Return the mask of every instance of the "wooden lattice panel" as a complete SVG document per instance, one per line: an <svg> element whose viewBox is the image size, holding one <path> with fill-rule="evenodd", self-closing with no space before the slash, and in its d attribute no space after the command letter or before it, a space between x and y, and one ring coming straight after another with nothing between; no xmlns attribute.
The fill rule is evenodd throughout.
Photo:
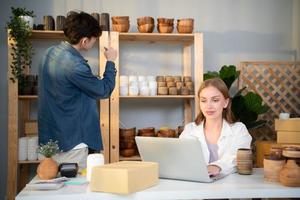
<svg viewBox="0 0 300 200"><path fill-rule="evenodd" d="M241 72L239 82L239 88L246 86L248 91L253 91L259 94L262 98L265 103L270 107L270 111L260 117L263 119L266 119L268 121L268 125L274 130L274 119L277 118L280 112L286 112L291 113L291 116L296 117L300 117L300 62L242 62L240 69Z"/></svg>

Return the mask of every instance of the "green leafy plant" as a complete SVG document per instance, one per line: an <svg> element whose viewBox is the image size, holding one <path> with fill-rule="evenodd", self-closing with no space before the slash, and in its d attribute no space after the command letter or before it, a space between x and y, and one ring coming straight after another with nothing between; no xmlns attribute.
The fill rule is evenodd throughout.
<svg viewBox="0 0 300 200"><path fill-rule="evenodd" d="M245 94L244 89L245 91L246 87L244 87L231 97L232 103L232 110L234 115L236 119L242 122L246 125L248 129L254 128L262 125L267 122L263 120L257 120L259 115L264 113L268 111L269 107L265 104L263 104L263 100L259 95L255 93L250 91ZM221 78L226 84L228 89L230 89L235 80L240 76L240 72L236 70L236 66L232 65L224 65L219 72L212 71L208 71L208 72L204 74L204 80L212 78L217 77Z"/></svg>
<svg viewBox="0 0 300 200"><path fill-rule="evenodd" d="M50 139L50 141L45 144L42 144L38 147L37 152L43 155L48 158L50 158L58 153L62 152L59 149L58 143L56 140L55 142Z"/></svg>
<svg viewBox="0 0 300 200"><path fill-rule="evenodd" d="M28 23L19 17L22 16L29 16L34 17L33 11L29 11L24 8L17 8L11 7L12 15L7 23L7 29L8 29L10 45L12 49L12 54L11 52L12 59L11 66L10 64L12 75L11 79L14 83L16 79L21 79L24 73L24 70L26 66L30 67L32 61L33 51L32 42L28 39L31 34L31 31Z"/></svg>

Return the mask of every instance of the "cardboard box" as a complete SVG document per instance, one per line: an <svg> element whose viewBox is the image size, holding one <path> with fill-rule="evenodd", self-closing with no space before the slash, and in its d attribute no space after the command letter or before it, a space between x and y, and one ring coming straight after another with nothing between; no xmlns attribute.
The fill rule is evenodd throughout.
<svg viewBox="0 0 300 200"><path fill-rule="evenodd" d="M25 124L25 135L34 135L38 133L38 126L37 121L26 121Z"/></svg>
<svg viewBox="0 0 300 200"><path fill-rule="evenodd" d="M277 143L287 143L300 144L300 131L278 131L277 134Z"/></svg>
<svg viewBox="0 0 300 200"><path fill-rule="evenodd" d="M275 119L275 130L278 131L300 131L300 118L292 118L284 120L279 119Z"/></svg>
<svg viewBox="0 0 300 200"><path fill-rule="evenodd" d="M151 162L131 161L125 161L121 162L107 164L93 168L92 171L90 186L91 191L106 192L112 193L127 194L145 189L152 186L157 184L159 179L158 180L159 172L158 163Z"/></svg>

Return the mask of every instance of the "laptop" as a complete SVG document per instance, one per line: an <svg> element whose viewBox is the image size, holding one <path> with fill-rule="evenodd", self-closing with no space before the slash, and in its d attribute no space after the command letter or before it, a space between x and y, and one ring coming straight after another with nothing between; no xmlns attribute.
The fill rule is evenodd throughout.
<svg viewBox="0 0 300 200"><path fill-rule="evenodd" d="M142 161L157 162L159 165L159 177L163 178L189 181L202 182L212 182L225 176L221 174L220 175L212 177L208 174L207 167L203 155L200 141L198 139L176 138L152 137L146 137L136 136L135 138L137 145Z"/></svg>

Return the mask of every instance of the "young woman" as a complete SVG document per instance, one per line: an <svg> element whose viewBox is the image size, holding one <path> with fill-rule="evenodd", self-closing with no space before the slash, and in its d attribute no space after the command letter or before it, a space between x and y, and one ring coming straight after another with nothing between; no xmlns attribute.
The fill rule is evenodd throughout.
<svg viewBox="0 0 300 200"><path fill-rule="evenodd" d="M197 138L201 143L202 149L207 166L209 174L214 176L219 174L221 172L224 174L229 174L236 171L236 156L238 148L250 148L250 144L252 139L246 127L243 123L234 121L233 115L231 109L231 104L228 90L226 85L220 78L212 78L214 79L209 79L203 82L199 89L198 94L200 101L200 112L194 122L190 123L185 126L184 130L180 136L180 138Z"/></svg>

